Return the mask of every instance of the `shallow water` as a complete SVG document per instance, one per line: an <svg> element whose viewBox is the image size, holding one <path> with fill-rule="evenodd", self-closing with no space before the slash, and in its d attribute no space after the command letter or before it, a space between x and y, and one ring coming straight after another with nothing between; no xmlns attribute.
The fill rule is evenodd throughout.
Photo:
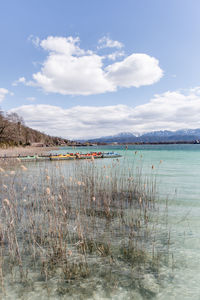
<svg viewBox="0 0 200 300"><path fill-rule="evenodd" d="M151 145L139 146L129 146L127 150L121 146L114 146L110 147L106 146L98 147L98 151L114 151L122 154L122 159L127 164L127 168L139 165L142 170L142 174L152 177L156 177L159 198L161 210L165 208L166 202L168 198L168 224L170 231L169 265L165 265L161 268L159 282L160 284L159 291L153 299L159 300L200 299L199 283L200 281L200 209L200 187L199 183L200 175L200 145ZM82 299L133 299L140 300L144 298L135 291L130 292L126 287L126 283L121 287L114 289L109 295L105 295L102 290L101 285L95 291L92 296L83 295ZM47 290L38 282L34 282L34 290L31 287L27 288L26 296L18 299L47 299L48 295ZM61 173L73 174L73 161L64 161L56 163L60 165ZM86 152L96 150L95 146L87 148L61 148L58 153L75 152ZM32 163L25 163L32 177L39 176L38 170L38 164ZM20 286L16 284L5 299L13 299L20 295L19 291L16 293ZM109 159L95 160L96 167L104 165L112 167L113 160ZM42 171L45 168L53 168L57 165L53 162L40 162L39 165ZM87 285L91 286L93 282L84 282L82 288L87 290ZM50 286L53 292L56 283L52 280ZM71 297L71 299L80 299L80 296ZM160 239L158 243L162 244L164 242ZM63 295L57 299L65 299ZM128 270L124 269L125 275ZM162 228L161 220L160 222L160 228ZM54 295L52 299L56 299Z"/></svg>
<svg viewBox="0 0 200 300"><path fill-rule="evenodd" d="M162 269L165 275L168 271L170 275L163 279L159 294L154 299L170 300L174 299L178 300L200 299L200 291L199 287L200 277L200 145L136 145L128 147L126 151L125 146L111 146L113 147L103 146L98 148L99 151L114 151L119 153L131 160L141 160L143 165L143 172L150 173L151 166L154 166L153 171L157 178L157 184L161 201L168 198L168 214L169 226L171 229L171 239L170 252L173 253L173 266L170 266L169 269ZM79 148L75 151L92 151L91 148ZM63 149L64 153L67 150ZM138 153L135 155L135 150Z"/></svg>

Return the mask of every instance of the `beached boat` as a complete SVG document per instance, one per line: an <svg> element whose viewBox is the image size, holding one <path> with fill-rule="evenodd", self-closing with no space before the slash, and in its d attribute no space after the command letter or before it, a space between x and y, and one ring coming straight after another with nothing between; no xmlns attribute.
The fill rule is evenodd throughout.
<svg viewBox="0 0 200 300"><path fill-rule="evenodd" d="M69 154L64 155L60 154L61 155L53 155L52 157L52 154L49 158L54 161L55 160L71 160L76 159L76 156L75 155Z"/></svg>
<svg viewBox="0 0 200 300"><path fill-rule="evenodd" d="M77 160L78 159L91 159L95 158L94 159L98 158L102 158L102 153L100 152L96 153L98 152L89 152L91 153L82 154L76 153Z"/></svg>
<svg viewBox="0 0 200 300"><path fill-rule="evenodd" d="M28 156L18 156L18 158L22 161L38 161L45 160L49 160L49 156L44 156L32 155L32 156L30 155Z"/></svg>
<svg viewBox="0 0 200 300"><path fill-rule="evenodd" d="M117 153L112 152L108 152L106 153L102 153L102 158L118 158L122 156L123 155L121 155Z"/></svg>
<svg viewBox="0 0 200 300"><path fill-rule="evenodd" d="M19 156L18 158L23 161L36 161L36 157L38 156L34 155L32 156Z"/></svg>
<svg viewBox="0 0 200 300"><path fill-rule="evenodd" d="M36 157L36 161L38 161L49 160L49 156L45 155L47 156L38 156Z"/></svg>
<svg viewBox="0 0 200 300"><path fill-rule="evenodd" d="M22 161L33 161L50 160L54 161L67 160L84 159L88 159L107 158L114 158L121 157L121 155L117 153L111 152L104 153L102 152L91 152L89 153L84 153L86 154L78 153L70 153L64 154L46 155L40 156L36 155L28 156L19 156L18 158Z"/></svg>

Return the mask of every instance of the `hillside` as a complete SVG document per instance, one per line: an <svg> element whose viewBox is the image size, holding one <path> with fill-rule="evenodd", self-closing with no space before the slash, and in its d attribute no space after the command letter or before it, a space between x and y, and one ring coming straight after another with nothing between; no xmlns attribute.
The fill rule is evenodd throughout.
<svg viewBox="0 0 200 300"><path fill-rule="evenodd" d="M0 146L16 146L20 145L24 146L29 145L40 144L46 146L52 146L66 144L71 144L72 142L68 140L60 138L61 137L53 137L45 134L36 130L30 128L25 125L23 119L20 117L15 113L9 114L5 114L4 112L0 111Z"/></svg>

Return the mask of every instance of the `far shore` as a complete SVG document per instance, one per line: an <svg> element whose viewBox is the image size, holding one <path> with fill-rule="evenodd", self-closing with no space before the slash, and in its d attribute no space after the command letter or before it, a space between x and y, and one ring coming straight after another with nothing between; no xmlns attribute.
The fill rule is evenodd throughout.
<svg viewBox="0 0 200 300"><path fill-rule="evenodd" d="M50 151L53 150L57 150L61 147L57 146L49 147L38 147L29 146L25 147L13 147L5 149L0 148L0 157L9 156L13 156L13 157L21 155L21 156L36 155L41 155L46 154Z"/></svg>

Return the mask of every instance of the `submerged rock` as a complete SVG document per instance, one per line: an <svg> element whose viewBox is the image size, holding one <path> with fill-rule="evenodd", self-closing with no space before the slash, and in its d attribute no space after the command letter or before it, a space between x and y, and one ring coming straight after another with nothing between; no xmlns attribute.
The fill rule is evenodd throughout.
<svg viewBox="0 0 200 300"><path fill-rule="evenodd" d="M140 285L142 292L153 295L157 295L155 294L159 293L159 286L155 278L152 274L146 274L142 277L144 278L142 280L141 278Z"/></svg>
<svg viewBox="0 0 200 300"><path fill-rule="evenodd" d="M130 299L131 300L143 300L143 298L138 291L135 290L135 291L130 292L130 295L128 299L126 300Z"/></svg>

